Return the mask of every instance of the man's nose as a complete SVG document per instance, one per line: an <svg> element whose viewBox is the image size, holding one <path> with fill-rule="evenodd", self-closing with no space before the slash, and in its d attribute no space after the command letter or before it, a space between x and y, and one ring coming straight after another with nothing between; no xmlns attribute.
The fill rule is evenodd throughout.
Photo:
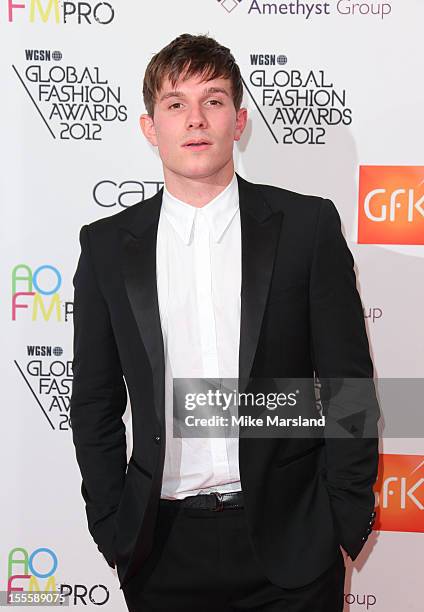
<svg viewBox="0 0 424 612"><path fill-rule="evenodd" d="M206 117L201 107L199 106L193 106L188 114L187 119L187 127L190 128L198 128L198 127L202 128L206 127L207 123Z"/></svg>

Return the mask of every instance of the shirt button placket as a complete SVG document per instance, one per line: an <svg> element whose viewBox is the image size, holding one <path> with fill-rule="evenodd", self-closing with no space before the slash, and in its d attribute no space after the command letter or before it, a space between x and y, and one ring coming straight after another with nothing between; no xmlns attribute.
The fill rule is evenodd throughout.
<svg viewBox="0 0 424 612"><path fill-rule="evenodd" d="M212 266L210 246L210 233L207 220L201 209L197 209L196 212L194 242L195 240L195 260L196 284L199 319L199 327L202 351L203 377L219 377L219 368L216 337L216 325L214 311L212 289ZM222 471L222 466L228 464L228 457L225 438L212 438L210 440L212 459L217 472Z"/></svg>

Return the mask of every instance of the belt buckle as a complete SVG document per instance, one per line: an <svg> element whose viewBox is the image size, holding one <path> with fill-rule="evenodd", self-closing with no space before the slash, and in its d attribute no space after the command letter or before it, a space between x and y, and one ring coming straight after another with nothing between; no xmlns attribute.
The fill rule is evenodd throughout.
<svg viewBox="0 0 424 612"><path fill-rule="evenodd" d="M211 492L210 495L214 495L216 499L217 504L215 508L212 508L212 511L223 511L224 507L223 500L223 495L219 492Z"/></svg>

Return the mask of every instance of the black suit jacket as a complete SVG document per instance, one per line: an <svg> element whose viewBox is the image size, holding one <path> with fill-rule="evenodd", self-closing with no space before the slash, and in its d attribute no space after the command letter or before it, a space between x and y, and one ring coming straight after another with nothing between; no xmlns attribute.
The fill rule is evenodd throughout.
<svg viewBox="0 0 424 612"><path fill-rule="evenodd" d="M110 566L116 567L122 588L150 552L161 488L165 450L164 411L164 354L156 285L156 237L163 190L153 197L116 214L81 227L81 252L74 278L74 329L73 388L70 406L72 434L82 478L81 492L85 501L89 530ZM238 176L242 246L242 270L239 380L254 378L314 377L374 378L361 301L356 288L353 257L341 232L340 216L331 200L249 182ZM378 438L352 439L239 438L239 466L251 542L269 580L282 587L297 587L312 581L334 561L340 544L354 560L372 528L374 504L373 485L377 477ZM127 467L126 432L122 417L126 409L127 389L132 409L133 451ZM380 410L376 399L367 405L367 418L375 430Z"/></svg>

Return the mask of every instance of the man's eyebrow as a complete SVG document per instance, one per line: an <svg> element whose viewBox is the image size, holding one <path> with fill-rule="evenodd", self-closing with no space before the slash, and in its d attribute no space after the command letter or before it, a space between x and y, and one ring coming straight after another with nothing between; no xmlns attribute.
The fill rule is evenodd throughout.
<svg viewBox="0 0 424 612"><path fill-rule="evenodd" d="M205 96L216 93L221 93L229 97L229 92L225 89L221 87L210 87L205 89L202 93L203 96ZM177 90L173 90L165 93L160 97L159 102L174 97L178 97L183 98L187 96L182 92Z"/></svg>

